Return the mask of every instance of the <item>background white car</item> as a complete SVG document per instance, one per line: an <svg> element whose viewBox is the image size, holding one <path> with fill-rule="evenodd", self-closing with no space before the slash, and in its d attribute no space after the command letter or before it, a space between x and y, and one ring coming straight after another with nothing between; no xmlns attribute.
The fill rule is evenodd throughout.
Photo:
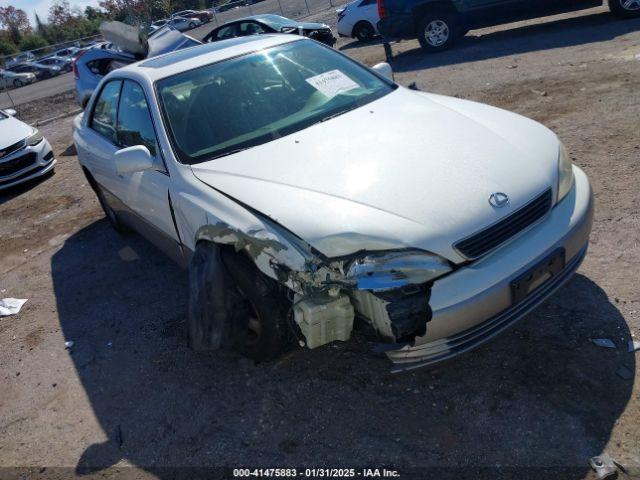
<svg viewBox="0 0 640 480"><path fill-rule="evenodd" d="M369 41L378 34L377 25L379 19L377 4L376 0L356 0L343 7L336 10L338 16L337 29L339 35L343 37L348 37L355 38L363 42Z"/></svg>
<svg viewBox="0 0 640 480"><path fill-rule="evenodd" d="M18 88L36 81L36 77L34 73L27 72L23 73L19 73L6 70L0 70L0 81L4 87L11 88Z"/></svg>
<svg viewBox="0 0 640 480"><path fill-rule="evenodd" d="M8 109L0 112L0 190L8 188L33 179L51 172L54 168L56 162L52 149L48 142L37 129L15 118L16 111Z"/></svg>
<svg viewBox="0 0 640 480"><path fill-rule="evenodd" d="M182 17L176 17L168 20L166 24L171 26L175 29L179 31L184 31L193 29L202 24L202 23L198 18Z"/></svg>

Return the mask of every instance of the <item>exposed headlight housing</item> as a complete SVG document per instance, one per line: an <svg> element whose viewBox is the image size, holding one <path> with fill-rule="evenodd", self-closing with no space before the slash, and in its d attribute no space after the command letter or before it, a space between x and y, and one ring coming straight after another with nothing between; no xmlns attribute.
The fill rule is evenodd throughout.
<svg viewBox="0 0 640 480"><path fill-rule="evenodd" d="M349 265L346 275L348 279L356 281L356 288L360 290L383 291L401 288L407 285L413 285L422 284L435 279L451 271L452 267L446 259L433 254L416 250L406 250L400 251L373 253L355 260Z"/></svg>
<svg viewBox="0 0 640 480"><path fill-rule="evenodd" d="M574 177L571 160L565 147L561 142L560 145L558 159L558 175L557 202L559 202L566 196L573 186Z"/></svg>
<svg viewBox="0 0 640 480"><path fill-rule="evenodd" d="M26 140L26 144L29 146L34 146L38 144L43 140L43 136L39 130L34 128L34 129L32 133Z"/></svg>

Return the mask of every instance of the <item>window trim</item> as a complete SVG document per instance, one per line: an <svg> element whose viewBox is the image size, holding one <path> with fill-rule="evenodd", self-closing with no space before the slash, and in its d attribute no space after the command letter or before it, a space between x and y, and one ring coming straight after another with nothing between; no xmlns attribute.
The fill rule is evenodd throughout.
<svg viewBox="0 0 640 480"><path fill-rule="evenodd" d="M90 115L87 124L88 128L119 149L126 148L119 142L118 135L119 118L120 104L122 96L122 91L126 80L139 86L142 91L149 112L149 116L155 136L157 146L156 151L156 155L152 157L156 160L160 160L161 164L157 165L155 171L165 174L169 177L169 172L166 160L162 152L159 139L158 130L151 111L149 97L143 86L136 80L125 77L116 76L110 79L102 86L98 95L92 105ZM98 99L108 84L119 80L120 86L116 111L116 121L115 125L116 139L115 143L93 128L93 120Z"/></svg>
<svg viewBox="0 0 640 480"><path fill-rule="evenodd" d="M95 99L95 100L91 106L91 110L87 125L91 130L97 134L102 138L110 143L115 146L119 146L117 142L117 128L118 112L123 83L123 79L118 77L111 79L104 83ZM93 125L96 107L99 100L104 90L107 86L114 82L120 82L120 87L118 93L118 99L116 107L116 113L114 129L116 133L116 142L109 138L94 128Z"/></svg>

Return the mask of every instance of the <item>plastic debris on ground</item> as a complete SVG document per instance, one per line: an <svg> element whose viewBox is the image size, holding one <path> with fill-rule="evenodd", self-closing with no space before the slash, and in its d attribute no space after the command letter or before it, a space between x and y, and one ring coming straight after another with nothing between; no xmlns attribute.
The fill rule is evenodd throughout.
<svg viewBox="0 0 640 480"><path fill-rule="evenodd" d="M74 342L70 340L69 341L65 341L65 343L64 344L66 349L70 349L74 346Z"/></svg>
<svg viewBox="0 0 640 480"><path fill-rule="evenodd" d="M640 341L636 341L630 340L628 342L628 352L632 352L640 350Z"/></svg>
<svg viewBox="0 0 640 480"><path fill-rule="evenodd" d="M7 316L17 314L28 299L5 298L5 299L0 300L0 316Z"/></svg>
<svg viewBox="0 0 640 480"><path fill-rule="evenodd" d="M597 346L605 348L611 348L615 349L616 347L615 343L610 339L606 338L599 338L597 339L591 339L592 342Z"/></svg>
<svg viewBox="0 0 640 480"><path fill-rule="evenodd" d="M593 457L590 460L590 464L591 468L595 471L599 479L603 479L608 478L616 474L616 466L612 458L608 454L604 453L602 455Z"/></svg>

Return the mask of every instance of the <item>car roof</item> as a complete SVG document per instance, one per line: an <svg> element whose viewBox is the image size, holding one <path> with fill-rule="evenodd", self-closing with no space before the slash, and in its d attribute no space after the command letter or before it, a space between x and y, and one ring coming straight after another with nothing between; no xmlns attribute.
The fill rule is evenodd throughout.
<svg viewBox="0 0 640 480"><path fill-rule="evenodd" d="M187 48L162 55L127 66L122 69L123 72L130 72L136 75L142 75L152 81L202 66L278 45L298 41L305 41L303 37L281 34L265 34L259 35L233 38Z"/></svg>

